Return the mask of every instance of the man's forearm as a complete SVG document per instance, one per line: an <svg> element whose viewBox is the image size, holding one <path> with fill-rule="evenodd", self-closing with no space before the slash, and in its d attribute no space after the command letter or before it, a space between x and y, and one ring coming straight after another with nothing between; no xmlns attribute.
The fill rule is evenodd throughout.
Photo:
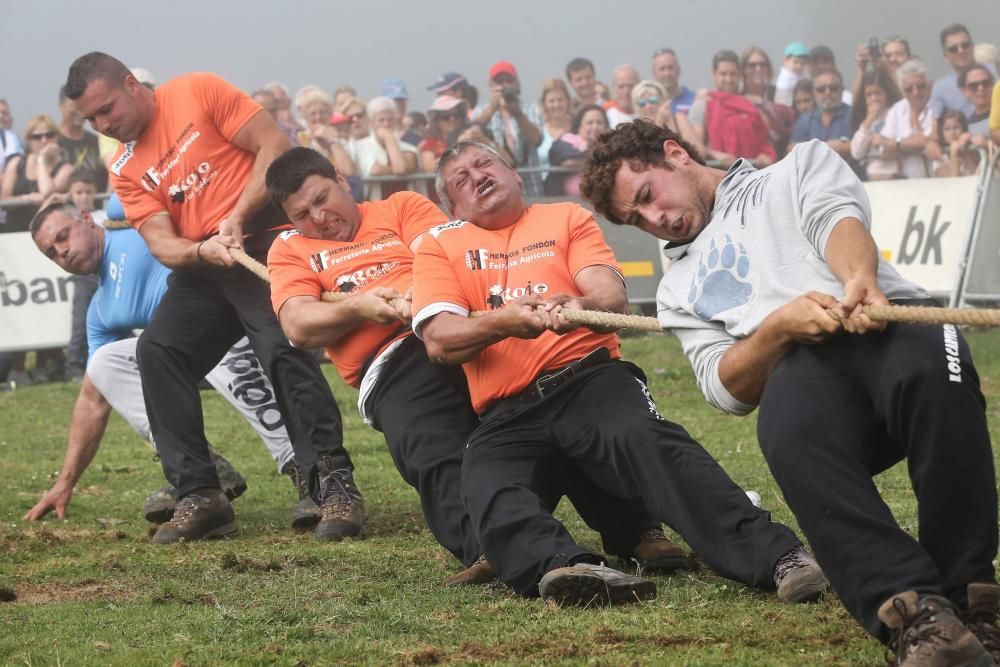
<svg viewBox="0 0 1000 667"><path fill-rule="evenodd" d="M244 223L265 206L268 201L265 183L266 171L272 162L291 147L290 140L282 133L262 145L255 158L249 181L240 196L232 212L231 217L235 217Z"/></svg>
<svg viewBox="0 0 1000 667"><path fill-rule="evenodd" d="M824 257L831 270L841 283L846 285L848 281L862 279L875 281L877 270L877 248L871 235L857 218L844 218L838 222L829 236L824 252Z"/></svg>
<svg viewBox="0 0 1000 667"><path fill-rule="evenodd" d="M718 369L719 380L733 398L748 405L757 405L775 364L789 351L794 344L790 337L782 334L768 317L752 335L738 341L728 348L719 360Z"/></svg>
<svg viewBox="0 0 1000 667"><path fill-rule="evenodd" d="M480 317L463 317L449 313L439 313L423 326L422 334L430 359L436 363L448 365L456 365L471 360L487 347L509 336L502 323L500 311L495 311Z"/></svg>
<svg viewBox="0 0 1000 667"><path fill-rule="evenodd" d="M279 319L283 330L288 338L296 347L309 349L320 348L334 343L369 320L358 310L359 298L353 297L338 303L328 303L316 300L286 303L280 310Z"/></svg>
<svg viewBox="0 0 1000 667"><path fill-rule="evenodd" d="M193 266L203 263L199 256L199 242L193 242L180 236L151 238L143 236L149 246L152 253L160 263L172 269L179 269Z"/></svg>
<svg viewBox="0 0 1000 667"><path fill-rule="evenodd" d="M67 450L59 477L71 487L78 481L97 453L111 413L111 406L85 373L82 381L80 393L75 403L69 433Z"/></svg>

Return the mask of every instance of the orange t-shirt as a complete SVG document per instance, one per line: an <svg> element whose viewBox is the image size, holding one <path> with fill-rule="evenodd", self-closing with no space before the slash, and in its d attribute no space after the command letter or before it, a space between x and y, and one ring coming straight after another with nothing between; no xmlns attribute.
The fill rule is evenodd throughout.
<svg viewBox="0 0 1000 667"><path fill-rule="evenodd" d="M414 269L413 327L419 336L421 323L442 312L465 315L471 311L501 308L507 301L532 293L565 293L581 296L574 277L584 268L597 265L610 267L624 280L613 253L590 212L574 203L532 204L518 223L500 230L486 230L464 221L456 221L434 228L418 248ZM600 347L607 347L614 358L620 357L618 335L598 333L581 327L560 337L550 330L533 340L508 338L486 348L475 358L464 364L474 408L480 413L496 401L521 391L542 371L562 367Z"/></svg>
<svg viewBox="0 0 1000 667"><path fill-rule="evenodd" d="M262 111L261 107L244 93L216 75L208 73L192 73L172 79L156 89L156 111L150 124L137 139L119 146L112 159L110 168L112 185L122 201L127 218L137 229L155 214L168 213L179 235L190 240L204 239L216 233L220 221L232 211L250 178L255 156L230 143L234 136L256 114Z"/></svg>
<svg viewBox="0 0 1000 667"><path fill-rule="evenodd" d="M268 254L272 304L277 314L288 299L297 296L320 298L323 291L344 292L360 292L375 287L390 287L403 294L412 286L413 254L409 248L415 239L446 219L443 213L425 197L413 192L399 192L385 200L360 203L361 221L354 239L345 243L309 238L294 230L284 231L275 240ZM408 328L399 332L402 323L383 325L368 321L326 348L327 354L347 384L358 387L363 365L394 341L412 333Z"/></svg>

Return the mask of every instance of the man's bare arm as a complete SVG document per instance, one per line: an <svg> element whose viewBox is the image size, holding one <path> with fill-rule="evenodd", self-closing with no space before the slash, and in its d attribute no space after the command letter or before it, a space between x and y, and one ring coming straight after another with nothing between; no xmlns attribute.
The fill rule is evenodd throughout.
<svg viewBox="0 0 1000 667"><path fill-rule="evenodd" d="M402 297L396 290L389 288L376 288L334 303L327 303L310 296L298 296L289 298L281 307L278 317L285 334L296 348L319 348L333 343L369 321L381 324L402 323L398 310L389 304L389 300Z"/></svg>
<svg viewBox="0 0 1000 667"><path fill-rule="evenodd" d="M60 519L65 518L74 487L97 453L111 413L111 406L85 373L83 378L80 391L74 407L67 448L62 468L54 485L23 518L27 520L38 520L54 509Z"/></svg>
<svg viewBox="0 0 1000 667"><path fill-rule="evenodd" d="M231 213L220 223L219 234L223 237L232 237L242 246L242 235L244 224L268 202L265 184L265 176L267 169L273 161L291 147L289 139L269 114L262 110L250 119L233 137L232 144L255 155L255 159L249 180Z"/></svg>
<svg viewBox="0 0 1000 667"><path fill-rule="evenodd" d="M232 266L236 263L229 254L227 246L236 245L232 237L216 235L205 241L193 242L178 235L171 219L165 212L153 216L140 227L139 231L155 257L164 265L173 269L189 267L205 263L209 263L221 266Z"/></svg>
<svg viewBox="0 0 1000 667"><path fill-rule="evenodd" d="M508 337L535 339L545 331L547 319L539 308L544 302L537 294L515 300L501 308L480 317L466 317L448 313L439 313L422 325L421 333L430 359L436 363L448 365L457 365L473 359L484 349Z"/></svg>

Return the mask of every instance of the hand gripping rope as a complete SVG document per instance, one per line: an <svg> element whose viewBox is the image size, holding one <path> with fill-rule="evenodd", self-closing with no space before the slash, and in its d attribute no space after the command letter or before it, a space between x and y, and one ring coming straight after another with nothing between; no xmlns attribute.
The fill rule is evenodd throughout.
<svg viewBox="0 0 1000 667"><path fill-rule="evenodd" d="M873 321L927 324L932 325L949 324L988 327L1000 326L1000 309L939 308L935 307L889 305L885 306L863 306L862 311ZM577 324L656 332L663 331L656 318L636 315L563 308L560 313L567 321ZM229 248L230 255L240 264L266 282L270 282L267 268L240 248ZM334 302L349 298L349 294L322 292L322 301ZM106 229L129 228L128 222L108 221L105 225ZM485 313L475 312L470 316L477 316Z"/></svg>

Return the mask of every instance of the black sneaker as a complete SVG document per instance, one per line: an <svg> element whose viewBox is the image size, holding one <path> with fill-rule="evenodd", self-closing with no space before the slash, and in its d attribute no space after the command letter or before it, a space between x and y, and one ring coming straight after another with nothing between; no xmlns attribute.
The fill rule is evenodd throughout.
<svg viewBox="0 0 1000 667"><path fill-rule="evenodd" d="M282 473L289 476L298 495L298 500L293 506L291 511L292 519L292 527L297 530L306 530L314 528L321 519L322 512L317 504L313 500L309 493L308 482L303 472L295 461L291 461L282 469Z"/></svg>
<svg viewBox="0 0 1000 667"><path fill-rule="evenodd" d="M210 457L215 466L216 472L220 486L230 500L234 500L243 494L247 489L247 485L246 481L230 462L210 446L209 451Z"/></svg>
<svg viewBox="0 0 1000 667"><path fill-rule="evenodd" d="M539 592L543 599L553 601L562 606L614 605L632 603L656 597L656 584L652 581L643 579L609 568L602 564L579 563L572 566L554 569L545 574L539 582Z"/></svg>
<svg viewBox="0 0 1000 667"><path fill-rule="evenodd" d="M777 588L777 595L780 600L794 603L815 601L828 588L829 584L821 568L812 555L802 546L798 546L785 553L776 563L774 571L774 581Z"/></svg>
<svg viewBox="0 0 1000 667"><path fill-rule="evenodd" d="M320 507L322 516L314 531L315 538L323 540L337 540L360 535L365 521L363 498L353 479L352 471L346 467L330 471L321 481L320 492Z"/></svg>
<svg viewBox="0 0 1000 667"><path fill-rule="evenodd" d="M895 652L894 665L905 667L985 667L995 664L993 658L976 637L957 617L950 602L943 597L932 595L919 596L915 591L906 591L898 594L885 601L878 610L879 619L893 632L890 646Z"/></svg>
<svg viewBox="0 0 1000 667"><path fill-rule="evenodd" d="M167 484L147 496L143 505L143 514L147 521L157 524L161 524L170 520L174 513L177 501L176 496L176 488L169 484Z"/></svg>
<svg viewBox="0 0 1000 667"><path fill-rule="evenodd" d="M235 516L228 498L220 489L197 489L179 501L171 520L161 525L152 538L154 543L166 544L182 541L200 540L230 535L236 531Z"/></svg>
<svg viewBox="0 0 1000 667"><path fill-rule="evenodd" d="M1000 613L1000 585L989 583L972 583L967 586L968 607L961 615L961 620L999 664L1000 662L1000 627L998 627L998 613Z"/></svg>

